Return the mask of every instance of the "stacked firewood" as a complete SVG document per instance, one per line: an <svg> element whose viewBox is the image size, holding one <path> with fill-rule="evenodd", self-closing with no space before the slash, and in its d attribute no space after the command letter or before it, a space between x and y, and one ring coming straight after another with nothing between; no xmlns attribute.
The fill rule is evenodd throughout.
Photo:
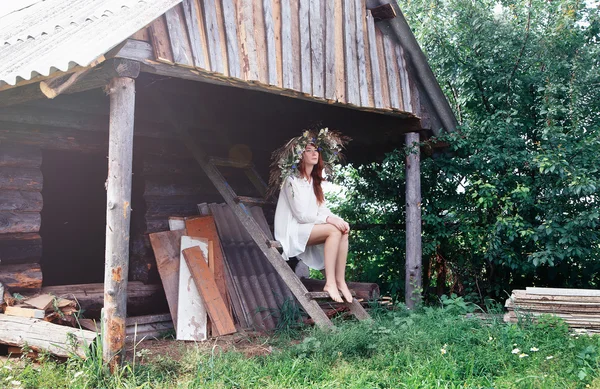
<svg viewBox="0 0 600 389"><path fill-rule="evenodd" d="M79 310L75 301L63 298L59 298L49 294L44 294L28 297L24 297L20 295L11 295L6 291L4 298L4 306L3 310L5 315L42 319L48 322L75 327L77 324L76 316Z"/></svg>
<svg viewBox="0 0 600 389"><path fill-rule="evenodd" d="M520 319L536 318L544 314L551 314L561 318L572 328L585 329L589 332L600 332L600 290L586 289L544 288L529 287L524 290L513 290L512 294L505 304L508 311L503 318L505 322L516 322Z"/></svg>

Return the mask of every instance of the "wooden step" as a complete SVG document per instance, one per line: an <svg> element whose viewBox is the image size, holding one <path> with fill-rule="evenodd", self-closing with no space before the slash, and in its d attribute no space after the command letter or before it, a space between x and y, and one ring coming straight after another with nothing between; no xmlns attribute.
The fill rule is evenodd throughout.
<svg viewBox="0 0 600 389"><path fill-rule="evenodd" d="M275 204L273 201L267 200L263 198L250 197L246 196L237 196L235 199L236 203L243 203L244 205L251 206L263 206L267 205L272 206Z"/></svg>
<svg viewBox="0 0 600 389"><path fill-rule="evenodd" d="M252 163L248 162L239 161L226 158L214 157L210 157L209 160L210 163L216 166L229 167L247 169L254 167Z"/></svg>
<svg viewBox="0 0 600 389"><path fill-rule="evenodd" d="M331 298L329 293L324 291L320 291L318 292L308 292L304 295L308 298L313 299L329 299ZM352 296L356 296L356 292L352 289L351 292Z"/></svg>

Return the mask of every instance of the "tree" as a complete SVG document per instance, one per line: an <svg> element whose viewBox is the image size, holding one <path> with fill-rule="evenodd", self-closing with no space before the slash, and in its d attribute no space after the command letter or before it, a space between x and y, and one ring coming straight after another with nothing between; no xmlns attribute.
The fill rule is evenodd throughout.
<svg viewBox="0 0 600 389"><path fill-rule="evenodd" d="M422 162L425 285L436 285L438 294L449 288L465 294L500 297L512 288L537 285L585 287L597 287L600 268L600 172L600 9L586 6L585 1L565 0L557 1L411 0L401 5L460 121L460 131L441 137L451 145L447 153ZM403 220L403 191L398 191L402 167L396 166L403 157L403 150L389 155L383 164L349 168L343 173L349 189L341 212L352 221L398 223ZM401 230L382 245L371 230L359 233L354 269L384 268L384 286L401 288L401 277L391 280L396 271L403 272ZM384 247L374 256L364 250Z"/></svg>

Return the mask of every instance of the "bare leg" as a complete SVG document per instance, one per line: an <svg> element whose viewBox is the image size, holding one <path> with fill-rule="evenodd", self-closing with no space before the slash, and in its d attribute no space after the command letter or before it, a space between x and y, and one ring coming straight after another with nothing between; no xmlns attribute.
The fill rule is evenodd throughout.
<svg viewBox="0 0 600 389"><path fill-rule="evenodd" d="M335 274L336 282L338 288L341 292L347 302L352 302L353 298L345 280L345 275L347 259L348 249L348 234L343 234L340 240L340 244L338 249L338 253L337 257Z"/></svg>
<svg viewBox="0 0 600 389"><path fill-rule="evenodd" d="M314 226L308 241L307 245L314 245L324 243L325 271L326 283L323 290L328 293L332 299L337 302L343 302L341 295L339 293L336 278L336 264L340 242L342 238L342 233L334 226L327 224L322 224Z"/></svg>

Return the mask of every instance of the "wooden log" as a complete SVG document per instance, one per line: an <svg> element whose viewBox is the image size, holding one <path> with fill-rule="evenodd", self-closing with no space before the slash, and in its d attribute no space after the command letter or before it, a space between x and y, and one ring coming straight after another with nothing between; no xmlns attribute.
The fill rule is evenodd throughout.
<svg viewBox="0 0 600 389"><path fill-rule="evenodd" d="M0 189L11 190L32 191L41 192L43 180L42 174L39 168L8 167L0 167Z"/></svg>
<svg viewBox="0 0 600 389"><path fill-rule="evenodd" d="M0 314L0 343L18 347L23 347L27 346L36 351L45 351L60 357L70 357L74 354L82 358L87 358L87 350L97 336L95 332L63 326L51 323L38 319L10 316Z"/></svg>
<svg viewBox="0 0 600 389"><path fill-rule="evenodd" d="M73 86L77 81L81 79L90 72L92 68L88 67L62 77L49 79L40 82L40 89L45 96L50 99L53 99L65 91Z"/></svg>
<svg viewBox="0 0 600 389"><path fill-rule="evenodd" d="M38 168L41 166L42 160L41 149L34 147L30 147L23 145L6 142L2 142L0 145L0 167L19 167Z"/></svg>
<svg viewBox="0 0 600 389"><path fill-rule="evenodd" d="M183 251L184 258L192 275L192 277L202 299L206 310L211 320L212 331L216 330L217 334L221 336L237 332L229 310L223 299L200 247L192 247Z"/></svg>
<svg viewBox="0 0 600 389"><path fill-rule="evenodd" d="M379 286L375 283L348 282L348 286L351 290L355 292L355 297L358 299L362 299L366 301L377 300L380 296L380 291ZM325 286L325 281L323 280L310 279L306 278L301 278L302 283L303 283L309 292L318 292L323 291L323 287Z"/></svg>
<svg viewBox="0 0 600 389"><path fill-rule="evenodd" d="M422 252L421 229L421 191L420 168L420 162L419 133L408 133L405 137L405 143L409 151L406 157L406 266L405 289L405 303L410 310L421 303L422 278Z"/></svg>
<svg viewBox="0 0 600 389"><path fill-rule="evenodd" d="M14 265L0 265L0 281L6 288L12 292L27 293L34 293L40 290L42 283L42 272L39 264L18 264Z"/></svg>
<svg viewBox="0 0 600 389"><path fill-rule="evenodd" d="M48 293L63 298L77 301L77 303L85 312L87 317L100 318L100 311L103 307L104 283L95 283L93 284L82 284L51 286L46 286L41 289L41 293ZM149 313L168 309L166 308L164 291L162 285L154 284L144 284L138 281L133 281L128 283L127 290L127 311L133 315L144 315Z"/></svg>
<svg viewBox="0 0 600 389"><path fill-rule="evenodd" d="M131 205L132 163L135 99L135 81L131 78L122 77L113 79L109 85L110 101L109 144L108 162L106 242L104 312L103 325L104 334L103 343L103 359L114 370L122 362L125 344L125 325L127 298L127 289L129 262L129 252Z"/></svg>
<svg viewBox="0 0 600 389"><path fill-rule="evenodd" d="M0 211L21 212L39 212L42 210L43 202L42 196L40 192L9 190L0 189Z"/></svg>
<svg viewBox="0 0 600 389"><path fill-rule="evenodd" d="M30 233L35 233L39 232L41 224L41 215L37 212L0 212L0 234Z"/></svg>
<svg viewBox="0 0 600 389"><path fill-rule="evenodd" d="M157 266L168 303L170 312L176 329L177 327L178 298L179 294L179 274L180 252L181 237L185 234L185 230L176 230L149 234L150 240L156 259Z"/></svg>
<svg viewBox="0 0 600 389"><path fill-rule="evenodd" d="M0 234L0 265L5 265L29 263L39 263L42 255L42 239L38 233L31 233L27 234Z"/></svg>

